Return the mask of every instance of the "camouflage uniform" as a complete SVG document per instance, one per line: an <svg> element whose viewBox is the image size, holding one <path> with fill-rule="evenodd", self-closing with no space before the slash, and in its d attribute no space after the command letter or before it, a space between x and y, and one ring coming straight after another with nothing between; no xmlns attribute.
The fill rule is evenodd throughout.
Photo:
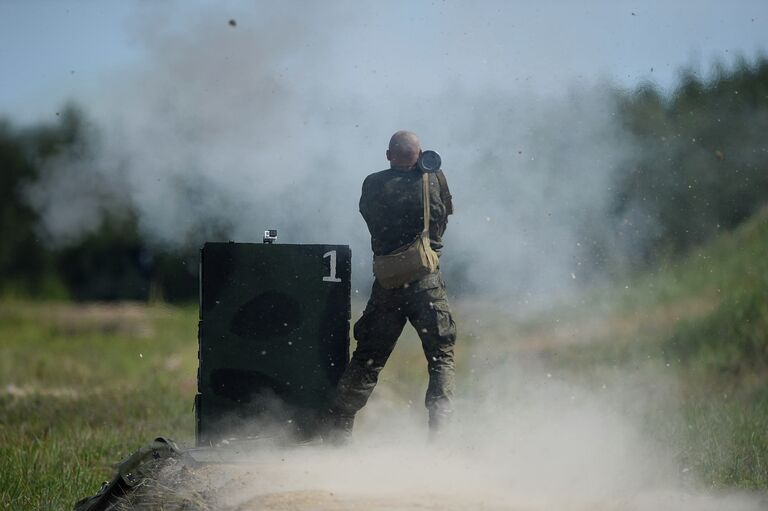
<svg viewBox="0 0 768 511"><path fill-rule="evenodd" d="M456 330L447 299L444 281L439 271L397 289L386 289L374 282L370 298L361 318L354 326L354 335L358 345L340 382L333 409L335 415L347 419L351 428L351 417L365 405L396 342L408 319L418 332L427 361L429 380L425 403L430 413L430 427L436 429L451 417L454 386L454 349ZM422 188L421 172L414 168L394 167L368 176L364 182L360 202L360 210L370 230L372 248L375 255L387 254L413 241L423 228ZM430 237L432 248L440 254L442 247L442 236L447 224L448 210L441 194L440 185L435 175L430 174Z"/></svg>

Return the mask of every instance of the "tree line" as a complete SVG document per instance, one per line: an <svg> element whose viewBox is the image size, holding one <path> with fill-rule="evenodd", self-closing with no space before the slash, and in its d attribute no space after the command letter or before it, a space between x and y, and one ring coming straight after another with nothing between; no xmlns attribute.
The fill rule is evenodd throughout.
<svg viewBox="0 0 768 511"><path fill-rule="evenodd" d="M630 271L656 263L659 258L677 255L744 221L768 200L768 60L762 56L753 62L741 61L729 68L717 65L712 77L704 79L691 72L684 72L673 92L665 94L652 84L642 84L633 90L613 90L621 122L639 150L631 165L618 171L609 214L617 219L616 225L636 239L624 255ZM29 204L26 191L48 170L45 164L84 137L85 113L71 105L63 109L56 122L17 128L9 119L0 119L0 295L85 300L147 300L190 301L197 297L197 246L173 249L157 247L141 235L134 212L105 213L97 230L63 246L50 246L41 234L39 213ZM592 249L596 254L604 248L598 243Z"/></svg>

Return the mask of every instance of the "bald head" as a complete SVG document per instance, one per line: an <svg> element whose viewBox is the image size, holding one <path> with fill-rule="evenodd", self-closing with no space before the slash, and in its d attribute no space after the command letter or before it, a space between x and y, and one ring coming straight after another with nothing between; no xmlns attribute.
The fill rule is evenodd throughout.
<svg viewBox="0 0 768 511"><path fill-rule="evenodd" d="M389 148L387 152L387 158L393 166L411 166L415 165L421 153L420 141L415 133L408 131L402 130L395 133L391 138L389 144Z"/></svg>

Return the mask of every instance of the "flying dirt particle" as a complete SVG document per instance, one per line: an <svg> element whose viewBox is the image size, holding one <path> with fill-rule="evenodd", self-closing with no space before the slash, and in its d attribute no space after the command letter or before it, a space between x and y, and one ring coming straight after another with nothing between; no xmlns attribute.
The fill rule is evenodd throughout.
<svg viewBox="0 0 768 511"><path fill-rule="evenodd" d="M236 27L237 25L237 24L236 20L232 19L230 19L228 23L230 27Z"/></svg>
<svg viewBox="0 0 768 511"><path fill-rule="evenodd" d="M718 150L715 151L715 156L719 161L723 161L724 159L724 154L722 151Z"/></svg>

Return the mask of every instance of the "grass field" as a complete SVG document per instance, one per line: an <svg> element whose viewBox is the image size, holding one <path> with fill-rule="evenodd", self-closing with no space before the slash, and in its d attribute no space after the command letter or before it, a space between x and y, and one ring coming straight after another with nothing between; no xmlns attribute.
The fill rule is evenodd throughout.
<svg viewBox="0 0 768 511"><path fill-rule="evenodd" d="M475 354L490 351L514 357L533 356L574 382L598 387L608 378L615 382L640 373L661 374L673 382L677 400L665 401L637 421L675 447L676 460L707 486L768 490L768 259L768 215L763 213L734 233L726 234L687 258L628 280L626 284L600 291L518 322L477 303L455 304L462 338L459 354L461 388L472 388L467 361ZM0 505L4 509L69 509L77 499L93 493L112 474L111 464L160 434L190 446L193 438L192 400L195 392L197 310L194 306L178 308L160 305L85 305L7 301L0 303ZM409 330L382 376L382 388L405 401L419 399L423 388L423 360L413 333ZM649 395L671 391L649 380L639 391ZM681 420L665 420L672 414Z"/></svg>
<svg viewBox="0 0 768 511"><path fill-rule="evenodd" d="M192 398L195 390L196 352L196 310L134 305L106 306L77 306L62 304L3 303L0 309L0 504L6 509L70 509L76 500L94 492L103 481L112 475L110 465L159 434L188 442L193 436Z"/></svg>

